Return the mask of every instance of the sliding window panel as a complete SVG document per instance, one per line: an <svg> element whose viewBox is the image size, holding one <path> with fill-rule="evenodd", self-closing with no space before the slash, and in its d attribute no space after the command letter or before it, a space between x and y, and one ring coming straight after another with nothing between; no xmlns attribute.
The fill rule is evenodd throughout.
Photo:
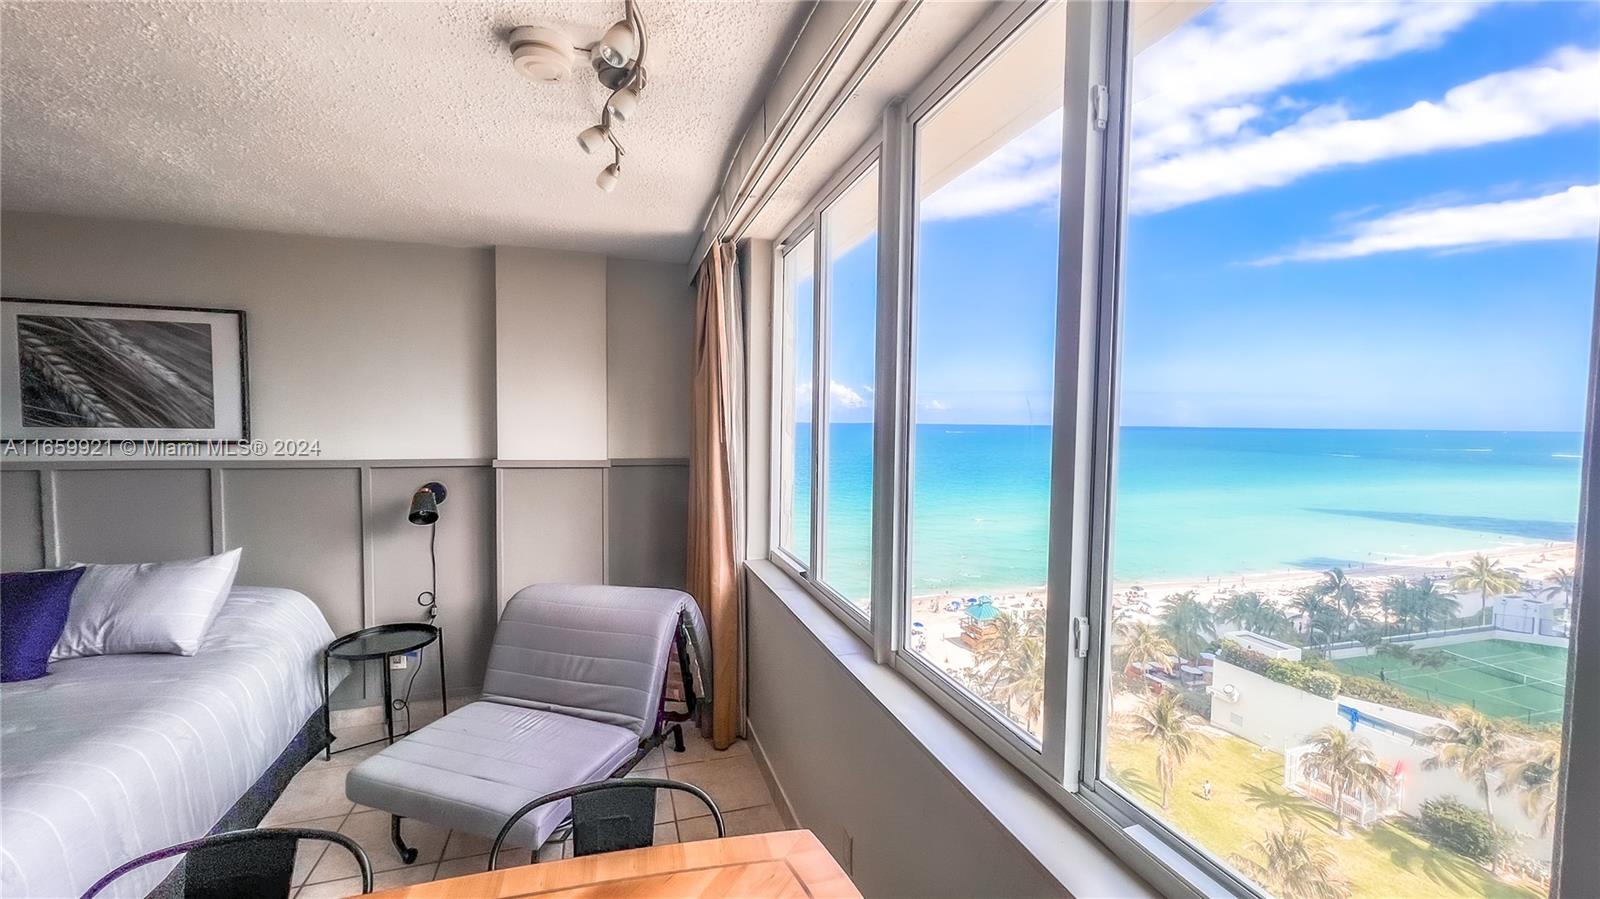
<svg viewBox="0 0 1600 899"><path fill-rule="evenodd" d="M779 409L778 460L777 548L803 569L810 566L812 554L813 413L815 358L815 235L810 232L784 246L780 262L780 315L781 331L778 349L780 368L777 388Z"/></svg>
<svg viewBox="0 0 1600 899"><path fill-rule="evenodd" d="M1600 84L1593 10L1572 4L1275 4L1227 0L1133 15L1116 357L1112 467L1101 605L1108 631L1086 777L1089 789L1239 887L1280 895L1543 895L1552 854L1567 693L1585 406L1595 294Z"/></svg>
<svg viewBox="0 0 1600 899"><path fill-rule="evenodd" d="M1054 378L1066 10L1056 5L1035 16L913 124L914 238L909 549L905 650L916 663L941 677L973 706L988 711L1021 741L1036 747L1043 735Z"/></svg>
<svg viewBox="0 0 1600 899"><path fill-rule="evenodd" d="M879 168L874 163L822 211L821 223L826 271L822 304L826 377L825 425L828 436L819 455L821 476L826 486L821 495L822 553L815 566L818 581L864 614L871 616L873 473L876 348Z"/></svg>

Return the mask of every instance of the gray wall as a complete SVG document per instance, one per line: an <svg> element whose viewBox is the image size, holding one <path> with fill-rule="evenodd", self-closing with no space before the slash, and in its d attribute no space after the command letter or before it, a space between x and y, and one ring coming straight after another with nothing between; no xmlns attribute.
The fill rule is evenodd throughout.
<svg viewBox="0 0 1600 899"><path fill-rule="evenodd" d="M851 878L864 895L890 897L1057 896L1062 890L1003 828L949 777L924 747L872 696L757 577L747 577L749 724L800 825L812 830L838 860L852 862ZM870 648L841 630L841 651L870 654Z"/></svg>
<svg viewBox="0 0 1600 899"><path fill-rule="evenodd" d="M543 580L683 585L691 293L681 266L521 248L460 248L307 237L6 212L0 285L6 296L228 307L247 310L253 437L318 439L323 453L316 459L111 458L78 463L34 457L0 459L0 561L7 571L71 561L127 562L192 558L235 546L246 547L238 583L293 587L311 596L340 634L370 624L423 618L414 597L428 586L427 531L404 521L409 498L419 484L436 479L450 487L438 530L439 600L452 692L478 688L497 609L519 587ZM338 705L372 702L379 681L343 687ZM418 696L438 692L431 653L415 685Z"/></svg>

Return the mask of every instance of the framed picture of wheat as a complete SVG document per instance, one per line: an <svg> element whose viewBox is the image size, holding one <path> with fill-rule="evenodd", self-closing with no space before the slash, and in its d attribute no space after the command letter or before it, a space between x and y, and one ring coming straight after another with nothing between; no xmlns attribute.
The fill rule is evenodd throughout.
<svg viewBox="0 0 1600 899"><path fill-rule="evenodd" d="M0 306L0 439L67 439L96 438L122 440L239 441L249 437L245 315L241 310L4 298Z"/></svg>

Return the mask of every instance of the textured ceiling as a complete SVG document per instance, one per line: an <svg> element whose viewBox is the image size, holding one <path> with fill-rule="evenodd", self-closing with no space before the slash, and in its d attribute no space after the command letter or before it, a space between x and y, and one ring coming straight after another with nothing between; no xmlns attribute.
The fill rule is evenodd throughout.
<svg viewBox="0 0 1600 899"><path fill-rule="evenodd" d="M641 1L649 33L648 84L636 119L617 128L627 150L623 181L611 195L594 188L594 176L609 159L583 155L574 135L595 120L604 94L581 55L572 78L555 85L533 84L514 72L504 37L517 24L560 24L580 43L590 43L621 12L620 2L446 3L6 3L0 47L0 199L8 209L176 222L299 233L458 244L520 244L677 261L687 258L737 133L793 39L808 3Z"/></svg>

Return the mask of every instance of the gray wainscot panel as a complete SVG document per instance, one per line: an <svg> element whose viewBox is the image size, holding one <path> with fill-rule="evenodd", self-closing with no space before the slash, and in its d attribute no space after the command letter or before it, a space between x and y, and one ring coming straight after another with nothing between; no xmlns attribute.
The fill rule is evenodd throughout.
<svg viewBox="0 0 1600 899"><path fill-rule="evenodd" d="M500 525L500 599L501 604L520 588L535 583L602 583L604 579L603 467L582 468L501 468L496 472L500 479L499 513Z"/></svg>
<svg viewBox="0 0 1600 899"><path fill-rule="evenodd" d="M48 475L42 472L29 470L0 470L0 569L11 571L41 568L46 563L43 544L41 480Z"/></svg>
<svg viewBox="0 0 1600 899"><path fill-rule="evenodd" d="M372 470L368 525L377 623L427 620L425 610L417 604L418 594L430 588L429 527L413 525L406 519L414 490L428 481L439 481L448 489L436 528L438 624L442 630L446 653L446 673L453 706L461 694L475 694L480 690L496 615L493 574L494 477L490 468L378 468ZM423 651L422 666L394 672L397 696L413 684L413 697L430 699L438 695L437 651L431 646Z"/></svg>
<svg viewBox="0 0 1600 899"><path fill-rule="evenodd" d="M683 589L686 576L686 527L688 495L688 467L686 462L672 461L637 463L619 461L608 471L607 500L608 562L610 583Z"/></svg>
<svg viewBox="0 0 1600 899"><path fill-rule="evenodd" d="M222 470L225 544L229 548L244 547L237 584L282 587L305 593L322 611L336 635L360 629L365 623L362 557L363 546L360 473L357 468L227 468ZM334 694L335 707L359 703L365 690L360 678L351 678Z"/></svg>
<svg viewBox="0 0 1600 899"><path fill-rule="evenodd" d="M114 470L96 469L63 469L55 471L56 523L61 551L60 562L135 563L190 559L212 555L210 473L205 468L127 468Z"/></svg>

